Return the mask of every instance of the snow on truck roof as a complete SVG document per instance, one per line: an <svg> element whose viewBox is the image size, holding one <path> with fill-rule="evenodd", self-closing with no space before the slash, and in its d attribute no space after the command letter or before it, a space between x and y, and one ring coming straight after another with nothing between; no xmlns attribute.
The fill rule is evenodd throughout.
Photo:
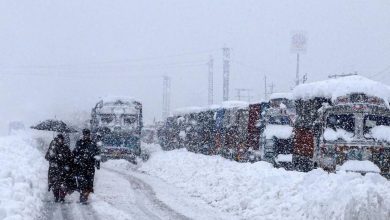
<svg viewBox="0 0 390 220"><path fill-rule="evenodd" d="M173 111L172 116L178 116L191 113L197 113L202 111L206 109L201 107L195 106L191 106L193 107L188 107L178 108Z"/></svg>
<svg viewBox="0 0 390 220"><path fill-rule="evenodd" d="M285 99L292 100L293 98L293 93L289 93L285 92L287 93L273 93L271 94L269 99L271 100L272 99Z"/></svg>
<svg viewBox="0 0 390 220"><path fill-rule="evenodd" d="M246 108L250 105L249 104L248 102L240 101L226 101L219 105L212 105L204 107L195 106L189 107L178 108L173 111L171 115L174 116L178 116L186 114L194 113L198 113L203 111L212 110L216 110L222 108L228 109L235 108Z"/></svg>
<svg viewBox="0 0 390 220"><path fill-rule="evenodd" d="M226 108L245 108L249 106L249 103L248 102L240 101L226 101L222 103L221 107Z"/></svg>
<svg viewBox="0 0 390 220"><path fill-rule="evenodd" d="M123 96L104 96L106 97L101 97L100 100L101 100L105 103L109 103L109 102L111 103L112 101L112 103L120 100L120 101L132 103L133 102L140 102L136 99L131 97Z"/></svg>
<svg viewBox="0 0 390 220"><path fill-rule="evenodd" d="M354 75L355 76L350 76L309 83L300 85L294 88L293 93L293 97L296 99L309 99L317 97L321 97L330 98L334 100L338 97L350 94L351 93L363 93L367 95L375 96L383 99L390 102L390 87L382 83L374 81L362 76Z"/></svg>

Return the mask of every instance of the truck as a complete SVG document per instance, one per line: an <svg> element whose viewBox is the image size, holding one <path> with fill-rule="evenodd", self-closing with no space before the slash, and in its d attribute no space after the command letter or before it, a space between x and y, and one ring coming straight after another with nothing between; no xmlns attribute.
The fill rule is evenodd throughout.
<svg viewBox="0 0 390 220"><path fill-rule="evenodd" d="M269 102L269 107L263 114L262 120L260 122L261 126L264 127L260 136L260 143L261 147L260 150L261 160L272 163L276 167L282 167L286 169L291 170L293 166L292 165L293 130L293 127L296 115L294 102L292 97L292 93L275 93L271 95Z"/></svg>
<svg viewBox="0 0 390 220"><path fill-rule="evenodd" d="M105 161L109 159L125 159L134 162L137 156L140 156L141 152L141 133L143 125L142 114L142 103L132 98L124 97L107 97L101 99L92 110L91 115L91 131L93 137L101 147L102 157L102 161Z"/></svg>
<svg viewBox="0 0 390 220"><path fill-rule="evenodd" d="M296 170L307 171L318 167L330 172L341 170L363 173L371 172L378 173L389 179L390 157L390 90L387 86L360 76L355 75L300 85L293 90L296 101L297 118L294 127L293 163Z"/></svg>

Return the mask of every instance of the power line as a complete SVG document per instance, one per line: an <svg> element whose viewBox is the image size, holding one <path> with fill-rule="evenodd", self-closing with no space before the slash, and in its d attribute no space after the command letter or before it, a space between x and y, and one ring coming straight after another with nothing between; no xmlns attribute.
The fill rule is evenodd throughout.
<svg viewBox="0 0 390 220"><path fill-rule="evenodd" d="M92 62L84 63L64 64L43 65L26 65L10 66L8 67L29 68L43 68L74 67L87 66L94 65L115 64L134 62L146 61L155 60L161 60L169 58L179 57L189 55L200 54L204 54L216 51L220 49L212 49L210 50L199 51L193 52L187 52L162 56L148 57L131 59L113 60L106 61ZM7 66L2 66L5 67Z"/></svg>

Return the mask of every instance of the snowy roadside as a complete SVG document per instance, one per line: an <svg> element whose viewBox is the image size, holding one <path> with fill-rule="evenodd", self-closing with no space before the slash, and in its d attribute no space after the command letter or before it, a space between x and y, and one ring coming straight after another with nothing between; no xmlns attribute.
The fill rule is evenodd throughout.
<svg viewBox="0 0 390 220"><path fill-rule="evenodd" d="M178 212L192 219L237 219L228 213L225 213L219 210L208 205L205 201L198 197L195 197L186 193L185 191L169 184L161 178L141 173L136 170L140 166L136 166L124 160L112 160L103 164L103 168L115 170L126 175L130 175L140 180L152 187L154 193L157 198L165 204L173 209ZM131 193L127 193L128 200L134 200L133 195ZM159 150L152 146L153 150L153 154Z"/></svg>
<svg viewBox="0 0 390 220"><path fill-rule="evenodd" d="M259 162L254 164L233 162L217 156L208 156L190 153L183 149L166 152L162 151L155 151L149 160L140 166L139 170L145 172L153 177L157 177L174 186L180 188L190 196L200 198L213 207L229 214L234 214L237 218L244 219L390 219L390 182L376 174L368 174L364 176L354 173L341 172L337 174L329 174L321 170L315 170L308 173L302 173L273 168L269 163Z"/></svg>
<svg viewBox="0 0 390 220"><path fill-rule="evenodd" d="M39 216L41 209L43 206L43 201L46 195L47 185L47 164L43 157L42 153L35 147L36 145L35 141L28 135L14 135L12 136L0 137L0 219L33 219Z"/></svg>

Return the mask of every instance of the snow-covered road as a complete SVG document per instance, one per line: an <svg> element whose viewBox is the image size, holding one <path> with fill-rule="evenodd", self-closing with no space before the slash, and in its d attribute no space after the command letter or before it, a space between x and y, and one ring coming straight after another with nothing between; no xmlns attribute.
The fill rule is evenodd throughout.
<svg viewBox="0 0 390 220"><path fill-rule="evenodd" d="M200 219L208 218L217 219L231 219L231 217L212 209L201 200L195 198L191 198L187 195L183 194L179 189L171 187L165 183L160 179L146 175L137 171L129 164L126 170L122 169L127 162L123 161L116 161L104 164L101 170L97 171L96 178L95 194L91 196L89 205L82 205L78 203L78 194L77 192L67 197L64 204L53 202L53 196L49 193L45 202L45 210L39 220L68 220L79 219L83 220L96 219L113 219L117 220L134 219Z"/></svg>
<svg viewBox="0 0 390 220"><path fill-rule="evenodd" d="M376 173L363 176L359 174L346 172L328 173L319 169L306 173L276 169L266 162L258 162L253 164L230 161L218 156L208 156L191 153L183 149L171 151L161 151L158 145L143 145L151 154L150 159L136 166L124 160L111 160L102 164L102 168L95 173L95 193L91 195L89 205L79 205L77 192L67 197L64 204L53 203L53 196L47 192L47 161L45 161L36 141L26 135L0 138L0 218L5 220L26 219L52 220L95 219L103 220L108 219L122 220L133 219L379 219L390 219L390 182Z"/></svg>

